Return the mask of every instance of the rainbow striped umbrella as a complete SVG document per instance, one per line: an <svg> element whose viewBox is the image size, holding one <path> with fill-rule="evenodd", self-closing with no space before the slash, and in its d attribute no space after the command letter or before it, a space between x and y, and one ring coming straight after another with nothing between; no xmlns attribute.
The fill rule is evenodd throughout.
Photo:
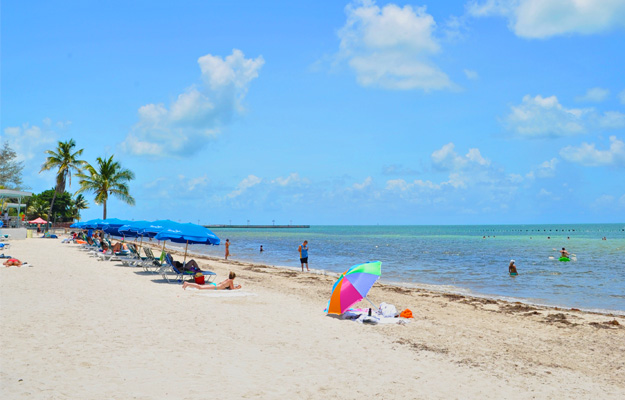
<svg viewBox="0 0 625 400"><path fill-rule="evenodd" d="M354 304L366 297L367 294L375 282L380 278L381 272L381 262L377 261L354 265L342 274L333 286L331 295L327 310L328 314L341 314Z"/></svg>

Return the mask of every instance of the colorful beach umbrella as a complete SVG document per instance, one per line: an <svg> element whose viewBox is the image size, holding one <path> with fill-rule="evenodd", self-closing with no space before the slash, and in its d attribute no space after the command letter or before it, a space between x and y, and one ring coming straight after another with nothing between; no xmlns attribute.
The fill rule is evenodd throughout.
<svg viewBox="0 0 625 400"><path fill-rule="evenodd" d="M31 221L28 221L29 224L44 224L48 222L40 217L38 217L38 218Z"/></svg>
<svg viewBox="0 0 625 400"><path fill-rule="evenodd" d="M338 315L343 313L354 304L366 297L367 294L373 285L381 276L381 261L377 261L354 265L342 274L333 286L331 295L327 310L328 314L336 314Z"/></svg>

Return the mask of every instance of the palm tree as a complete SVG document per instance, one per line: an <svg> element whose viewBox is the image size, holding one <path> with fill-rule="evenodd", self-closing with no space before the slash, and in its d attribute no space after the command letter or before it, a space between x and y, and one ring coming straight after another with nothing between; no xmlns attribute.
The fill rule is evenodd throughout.
<svg viewBox="0 0 625 400"><path fill-rule="evenodd" d="M73 219L80 220L81 216L80 214L81 210L87 209L89 205L88 203L82 194L78 194L72 203L72 204L70 212L71 212L71 216Z"/></svg>
<svg viewBox="0 0 625 400"><path fill-rule="evenodd" d="M56 186L54 195L51 202L48 215L52 215L52 209L56 199L56 195L65 192L66 181L71 188L71 178L72 170L79 174L82 167L86 162L77 158L82 155L83 149L73 152L73 148L77 145L72 138L68 141L64 142L58 142L56 151L52 150L46 150L45 153L49 155L39 171L41 172L53 169L58 169L56 177Z"/></svg>
<svg viewBox="0 0 625 400"><path fill-rule="evenodd" d="M48 220L48 204L42 199L37 198L36 200L31 203L27 210L27 213L31 219L38 217Z"/></svg>
<svg viewBox="0 0 625 400"><path fill-rule="evenodd" d="M76 175L81 179L80 183L81 187L76 193L91 192L95 194L95 203L103 205L103 219L107 218L107 203L109 195L113 195L130 205L135 205L135 200L129 193L128 182L134 179L134 173L127 169L122 168L118 161L113 161L113 155L107 159L97 158L97 169L89 164L85 164L84 171Z"/></svg>

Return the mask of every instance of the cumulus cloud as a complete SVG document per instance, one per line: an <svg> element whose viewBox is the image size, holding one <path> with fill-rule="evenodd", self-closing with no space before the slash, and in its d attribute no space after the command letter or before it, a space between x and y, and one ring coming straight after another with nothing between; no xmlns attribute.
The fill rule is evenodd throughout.
<svg viewBox="0 0 625 400"><path fill-rule="evenodd" d="M610 136L610 145L608 150L599 150L594 143L583 143L579 146L568 146L559 151L562 158L568 161L587 166L616 166L625 167L625 142L619 139L615 136Z"/></svg>
<svg viewBox="0 0 625 400"><path fill-rule="evenodd" d="M478 166L486 166L490 165L490 160L483 158L478 148L471 148L466 155L462 156L455 152L455 145L450 142L432 153L431 157L432 165L439 170L446 170L450 171L467 169L477 165Z"/></svg>
<svg viewBox="0 0 625 400"><path fill-rule="evenodd" d="M582 102L601 102L607 99L610 93L611 92L607 89L597 87L588 89L586 93L582 96L576 97L576 100Z"/></svg>
<svg viewBox="0 0 625 400"><path fill-rule="evenodd" d="M352 189L357 190L362 190L367 188L371 186L373 179L369 176L361 183L355 183L352 185Z"/></svg>
<svg viewBox="0 0 625 400"><path fill-rule="evenodd" d="M209 54L198 58L203 83L190 86L167 107L163 103L145 105L139 108L138 113L139 120L122 144L123 150L136 155L185 155L192 154L203 148L207 141L217 135L222 127L231 122L234 116L243 111L242 102L246 95L250 84L258 75L260 69L264 63L262 56L248 60L240 50L234 49L231 55L224 58Z"/></svg>
<svg viewBox="0 0 625 400"><path fill-rule="evenodd" d="M512 107L510 112L503 121L507 128L520 136L530 138L551 138L578 135L593 130L618 129L625 127L625 114L617 111L608 111L601 113L594 108L567 108L560 103L556 96L544 97L540 95L534 96L527 95L522 98L522 103Z"/></svg>
<svg viewBox="0 0 625 400"><path fill-rule="evenodd" d="M309 183L309 180L305 178L301 178L298 173L292 173L285 177L278 177L272 180L271 183L273 183L283 187Z"/></svg>
<svg viewBox="0 0 625 400"><path fill-rule="evenodd" d="M488 0L484 1L471 1L467 6L467 13L475 17L500 16L507 18L509 27L517 36L528 38L546 38L559 35L580 34L593 34L607 31L614 28L625 28L625 3L621 0L606 0L602 1L586 0Z"/></svg>
<svg viewBox="0 0 625 400"><path fill-rule="evenodd" d="M245 178L240 182L235 190L231 192L226 196L229 198L234 198L239 196L246 192L249 189L261 183L262 179L254 175L250 175Z"/></svg>
<svg viewBox="0 0 625 400"><path fill-rule="evenodd" d="M16 152L16 156L17 161L41 161L45 158L44 151L52 147L58 139L58 135L52 127L59 127L58 123L54 124L49 118L45 118L41 126L33 125L26 123L21 126L11 127L6 127L0 137L0 143L8 141L10 147ZM72 122L61 122L59 126L64 127L69 126Z"/></svg>
<svg viewBox="0 0 625 400"><path fill-rule="evenodd" d="M534 97L527 95L524 96L521 104L516 106L511 106L511 113L507 116L505 121L508 127L520 135L527 137L552 137L567 136L579 134L586 132L585 122L592 109L582 109L566 108L560 104L556 96L544 97L538 95Z"/></svg>
<svg viewBox="0 0 625 400"><path fill-rule="evenodd" d="M452 88L452 83L446 74L435 65L431 58L441 50L438 41L433 35L436 25L433 17L427 13L425 7L400 6L393 4L388 4L381 8L372 0L360 0L346 6L347 21L338 34L340 41L339 59L345 59L356 74L357 80L361 85L396 90L405 90L420 89L426 91Z"/></svg>

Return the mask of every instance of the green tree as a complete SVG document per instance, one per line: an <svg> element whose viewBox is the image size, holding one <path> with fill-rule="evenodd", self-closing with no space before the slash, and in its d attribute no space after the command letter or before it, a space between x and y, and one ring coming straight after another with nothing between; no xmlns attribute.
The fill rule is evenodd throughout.
<svg viewBox="0 0 625 400"><path fill-rule="evenodd" d="M16 152L10 148L8 141L5 141L0 151L0 187L7 189L19 190L24 188L22 180L22 174L24 166L23 162L19 162L15 160L17 156Z"/></svg>
<svg viewBox="0 0 625 400"><path fill-rule="evenodd" d="M56 200L56 195L64 193L66 182L71 186L71 177L72 171L79 173L85 161L78 159L82 154L83 148L74 152L73 150L76 145L72 138L68 141L64 142L58 142L56 151L52 150L48 150L45 152L48 156L41 169L40 172L57 169L55 194L50 204L50 210L49 214L54 218L53 209L54 203Z"/></svg>
<svg viewBox="0 0 625 400"><path fill-rule="evenodd" d="M70 208L70 213L72 220L80 220L81 216L80 212L83 210L88 208L88 203L82 194L77 194L76 198L74 199Z"/></svg>
<svg viewBox="0 0 625 400"><path fill-rule="evenodd" d="M38 216L48 221L49 204L43 199L38 197L31 201L27 208L26 214L29 220L36 219Z"/></svg>
<svg viewBox="0 0 625 400"><path fill-rule="evenodd" d="M107 218L107 202L110 194L131 205L135 205L135 200L129 193L128 182L134 179L134 173L128 169L124 169L119 162L113 160L113 155L107 159L97 158L97 169L87 163L84 168L84 171L76 175L80 180L81 188L75 193L90 192L95 193L95 203L103 205L103 219Z"/></svg>
<svg viewBox="0 0 625 400"><path fill-rule="evenodd" d="M47 208L45 212L48 216L50 220L54 220L57 216L61 221L68 221L72 220L72 207L74 202L70 193L67 192L57 195L55 189L50 189L34 195L27 200L27 214L29 219L33 219L39 216L42 216L43 219L49 219L41 215L34 215L29 211L36 210L41 214L41 212L38 207L31 207L37 203L45 203ZM53 198L56 199L51 213L49 207Z"/></svg>

